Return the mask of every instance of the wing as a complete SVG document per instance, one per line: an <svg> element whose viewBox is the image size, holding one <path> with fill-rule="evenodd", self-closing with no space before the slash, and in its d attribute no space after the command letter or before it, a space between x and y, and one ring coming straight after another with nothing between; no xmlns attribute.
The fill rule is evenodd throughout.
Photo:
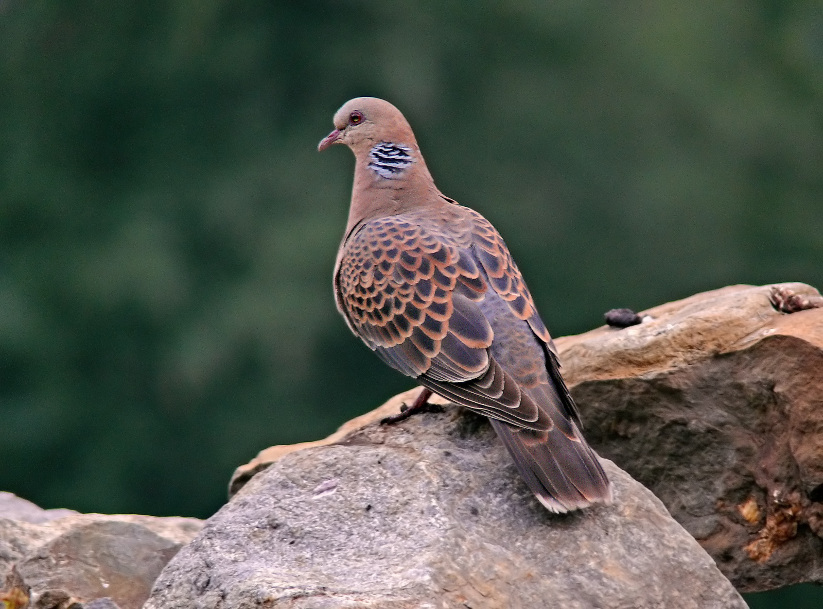
<svg viewBox="0 0 823 609"><path fill-rule="evenodd" d="M579 412L562 378L556 349L549 333L537 311L530 293L504 241L492 224L476 211L465 208L473 220L473 241L475 256L494 290L509 306L510 311L519 319L526 321L545 351L545 364L547 371L557 390L559 401L558 405L569 418L581 425Z"/></svg>
<svg viewBox="0 0 823 609"><path fill-rule="evenodd" d="M367 222L343 244L335 277L337 304L353 330L387 363L439 394L489 417L531 490L549 510L561 512L611 500L610 486L596 456L580 434L576 408L561 377L551 340L519 272L498 232L478 213L455 205L455 210L413 212Z"/></svg>
<svg viewBox="0 0 823 609"><path fill-rule="evenodd" d="M527 321L542 342L550 339L505 245L487 221L467 208L455 206L456 210L445 210L440 214L416 212L372 220L351 235L343 246L335 278L338 306L354 332L388 364L439 393L486 415L520 427L543 431L553 426L552 420L521 387L517 380L490 355L494 332L482 305L488 294L500 295L517 317Z"/></svg>

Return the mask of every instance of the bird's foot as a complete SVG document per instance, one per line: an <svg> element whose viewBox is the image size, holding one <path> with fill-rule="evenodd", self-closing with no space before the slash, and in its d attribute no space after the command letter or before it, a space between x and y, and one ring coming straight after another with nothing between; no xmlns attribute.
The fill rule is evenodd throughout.
<svg viewBox="0 0 823 609"><path fill-rule="evenodd" d="M435 408L443 408L438 405L428 403L428 399L432 395L432 391L424 387L411 406L407 406L405 403L401 405L400 411L398 414L387 416L380 421L381 425L395 424L404 420L419 412L429 411Z"/></svg>

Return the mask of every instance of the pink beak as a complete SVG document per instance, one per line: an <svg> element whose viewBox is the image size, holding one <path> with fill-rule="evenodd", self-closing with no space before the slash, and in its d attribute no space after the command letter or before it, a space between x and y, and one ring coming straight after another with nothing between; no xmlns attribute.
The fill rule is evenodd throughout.
<svg viewBox="0 0 823 609"><path fill-rule="evenodd" d="M341 136L342 132L341 130L335 129L329 135L322 139L318 145L318 151L322 151L324 150L333 144L338 142L339 137Z"/></svg>

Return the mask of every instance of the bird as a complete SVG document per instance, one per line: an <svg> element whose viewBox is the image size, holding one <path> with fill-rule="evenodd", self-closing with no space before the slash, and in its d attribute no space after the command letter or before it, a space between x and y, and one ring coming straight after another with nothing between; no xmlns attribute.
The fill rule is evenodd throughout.
<svg viewBox="0 0 823 609"><path fill-rule="evenodd" d="M373 97L360 97L347 101L333 116L334 129L317 145L320 152L334 145L346 145L355 156L353 187L347 223L334 268L333 282L336 305L349 327L385 364L414 379L423 388L408 413L424 406L432 392L487 417L536 499L551 512L562 513L612 501L612 487L596 455L582 436L580 414L560 374L557 351L521 274L500 234L484 216L441 193L433 181L408 120L392 103Z"/></svg>

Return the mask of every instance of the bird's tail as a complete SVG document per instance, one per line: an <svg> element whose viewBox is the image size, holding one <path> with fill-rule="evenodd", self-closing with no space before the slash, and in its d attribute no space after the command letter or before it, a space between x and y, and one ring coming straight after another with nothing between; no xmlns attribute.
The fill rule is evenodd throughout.
<svg viewBox="0 0 823 609"><path fill-rule="evenodd" d="M583 508L595 503L612 503L611 486L594 452L587 444L574 425L574 438L569 437L556 427L547 433L518 428L495 419L490 419L492 425L513 458L519 472L539 501L550 511L560 513Z"/></svg>

